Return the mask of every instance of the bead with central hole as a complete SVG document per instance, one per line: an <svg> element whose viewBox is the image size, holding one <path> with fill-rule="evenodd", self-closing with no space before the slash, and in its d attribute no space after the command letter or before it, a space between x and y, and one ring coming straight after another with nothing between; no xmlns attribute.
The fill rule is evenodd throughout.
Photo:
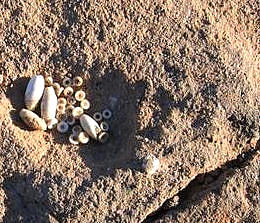
<svg viewBox="0 0 260 223"><path fill-rule="evenodd" d="M98 136L98 141L102 143L104 143L108 141L109 135L107 132L101 132Z"/></svg>
<svg viewBox="0 0 260 223"><path fill-rule="evenodd" d="M65 133L68 132L69 127L67 123L63 121L62 121L58 123L57 126L57 131L61 133Z"/></svg>
<svg viewBox="0 0 260 223"><path fill-rule="evenodd" d="M96 121L91 117L88 115L84 114L82 115L81 115L80 119L80 123L82 127L87 133L91 138L96 139L97 139L97 136L101 131L100 127Z"/></svg>
<svg viewBox="0 0 260 223"><path fill-rule="evenodd" d="M79 144L78 137L72 134L69 136L69 142L74 145L78 145Z"/></svg>
<svg viewBox="0 0 260 223"><path fill-rule="evenodd" d="M89 137L87 133L82 131L82 132L79 133L78 137L78 141L83 144L87 144L89 141Z"/></svg>
<svg viewBox="0 0 260 223"><path fill-rule="evenodd" d="M85 99L80 102L80 107L85 110L88 110L90 108L90 104L89 100Z"/></svg>
<svg viewBox="0 0 260 223"><path fill-rule="evenodd" d="M103 122L100 123L100 127L102 131L106 131L105 132L109 130L109 124L108 123L103 121Z"/></svg>
<svg viewBox="0 0 260 223"><path fill-rule="evenodd" d="M63 85L66 89L66 87L70 87L72 84L72 80L70 78L66 77L65 77L62 82Z"/></svg>
<svg viewBox="0 0 260 223"><path fill-rule="evenodd" d="M94 113L93 117L97 122L98 120L98 122L102 120L102 114L100 112L96 112L97 113Z"/></svg>

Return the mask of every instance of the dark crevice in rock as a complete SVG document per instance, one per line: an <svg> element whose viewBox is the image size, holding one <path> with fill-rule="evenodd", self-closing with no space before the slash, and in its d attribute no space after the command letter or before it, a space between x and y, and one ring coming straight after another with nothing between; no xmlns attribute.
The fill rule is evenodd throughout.
<svg viewBox="0 0 260 223"><path fill-rule="evenodd" d="M249 164L252 159L256 156L260 149L260 141L259 139L255 148L250 148L249 150L238 155L236 159L226 162L225 164L218 168L209 172L197 175L187 186L176 195L172 198L166 200L158 209L147 216L143 223L150 223L160 219L170 211L176 213L177 213L199 202L209 193L214 193L218 194L227 178L233 175L237 169L243 168Z"/></svg>

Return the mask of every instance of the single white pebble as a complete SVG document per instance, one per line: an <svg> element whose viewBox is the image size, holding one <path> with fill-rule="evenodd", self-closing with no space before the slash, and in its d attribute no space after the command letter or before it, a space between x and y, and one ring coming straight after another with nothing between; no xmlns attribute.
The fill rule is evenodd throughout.
<svg viewBox="0 0 260 223"><path fill-rule="evenodd" d="M76 120L75 119L72 115L68 115L66 121L70 126L74 125Z"/></svg>
<svg viewBox="0 0 260 223"><path fill-rule="evenodd" d="M57 125L58 121L55 117L54 119L48 120L47 123L47 127L48 129L52 129Z"/></svg>
<svg viewBox="0 0 260 223"><path fill-rule="evenodd" d="M63 92L63 93L65 97L72 96L74 92L73 88L71 87L66 87Z"/></svg>
<svg viewBox="0 0 260 223"><path fill-rule="evenodd" d="M109 130L109 124L106 122L104 121L100 123L100 127L102 131L106 131L105 132Z"/></svg>
<svg viewBox="0 0 260 223"><path fill-rule="evenodd" d="M72 116L77 119L84 113L83 109L80 107L75 107L72 112Z"/></svg>
<svg viewBox="0 0 260 223"><path fill-rule="evenodd" d="M62 121L58 123L57 126L57 131L61 133L66 133L68 131L69 127L69 126L66 122Z"/></svg>
<svg viewBox="0 0 260 223"><path fill-rule="evenodd" d="M74 77L72 81L72 85L76 87L80 87L83 83L83 79L79 76L75 77Z"/></svg>
<svg viewBox="0 0 260 223"><path fill-rule="evenodd" d="M105 109L102 113L103 118L106 119L110 119L112 115L112 113L109 109Z"/></svg>
<svg viewBox="0 0 260 223"><path fill-rule="evenodd" d="M94 112L93 118L97 121L101 121L102 119L102 114L100 112L96 112L95 114Z"/></svg>
<svg viewBox="0 0 260 223"><path fill-rule="evenodd" d="M65 77L62 82L63 85L66 89L66 87L70 87L72 84L72 80L70 78L66 77Z"/></svg>
<svg viewBox="0 0 260 223"><path fill-rule="evenodd" d="M90 108L90 104L89 100L85 99L80 102L80 107L85 110L88 110Z"/></svg>
<svg viewBox="0 0 260 223"><path fill-rule="evenodd" d="M74 127L73 125L72 132L73 134L78 136L81 131L82 133L82 127L79 125L75 125Z"/></svg>
<svg viewBox="0 0 260 223"><path fill-rule="evenodd" d="M72 134L69 136L69 142L74 145L78 145L79 144L78 137Z"/></svg>
<svg viewBox="0 0 260 223"><path fill-rule="evenodd" d="M88 137L87 133L82 131L82 132L79 133L78 137L78 141L83 144L87 144L89 141L89 135Z"/></svg>
<svg viewBox="0 0 260 223"><path fill-rule="evenodd" d="M160 167L160 163L159 159L155 157L156 156L150 154L146 157L145 158L143 162L143 167L146 173L150 175L154 174Z"/></svg>
<svg viewBox="0 0 260 223"><path fill-rule="evenodd" d="M108 140L109 136L110 135L106 132L101 132L98 136L98 141L102 143L104 143Z"/></svg>
<svg viewBox="0 0 260 223"><path fill-rule="evenodd" d="M66 98L62 97L61 97L59 98L58 99L58 104L62 104L66 105L67 103L67 102Z"/></svg>
<svg viewBox="0 0 260 223"><path fill-rule="evenodd" d="M75 94L75 98L77 101L81 101L85 99L85 92L81 90L77 91Z"/></svg>

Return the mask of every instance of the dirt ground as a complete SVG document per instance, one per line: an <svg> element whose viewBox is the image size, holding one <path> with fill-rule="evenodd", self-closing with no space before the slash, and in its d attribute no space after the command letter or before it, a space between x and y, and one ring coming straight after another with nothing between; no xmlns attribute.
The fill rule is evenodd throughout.
<svg viewBox="0 0 260 223"><path fill-rule="evenodd" d="M259 176L260 74L260 0L215 0L211 1L183 0L134 1L78 0L2 0L0 4L0 188L0 222L251 222L259 222L260 186ZM58 83L66 76L72 77L80 75L84 80L84 89L91 104L89 115L109 107L113 113L110 138L106 145L92 142L85 146L74 146L69 144L67 135L62 135L55 131L31 131L23 124L18 115L20 109L24 107L24 92L29 79L34 74L51 75ZM142 169L143 158L150 153L160 159L161 167L154 175L148 176Z"/></svg>

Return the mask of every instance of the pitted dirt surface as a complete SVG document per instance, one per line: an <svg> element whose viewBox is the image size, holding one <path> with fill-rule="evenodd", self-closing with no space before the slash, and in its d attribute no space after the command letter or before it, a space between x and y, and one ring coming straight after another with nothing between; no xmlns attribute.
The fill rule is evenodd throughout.
<svg viewBox="0 0 260 223"><path fill-rule="evenodd" d="M259 202L259 174L259 158L256 145L259 138L259 104L260 63L259 46L260 4L259 0L241 1L197 1L193 0L177 1L166 0L154 1L119 1L49 0L17 1L5 0L0 3L0 168L0 216L3 222L143 222L151 213L155 213L166 201L173 198L199 175L215 170L244 153L255 151L253 159L247 162L247 166L239 169L231 176L224 176L227 181L219 193L196 198L196 212L209 205L205 215L190 215L193 206L179 208L179 222L187 222L185 215L205 223L201 216L213 223L211 210L221 211L236 204L238 209L225 212L225 218L237 222L249 213L257 219L259 209L252 209L244 215L243 205L257 204L250 200L240 206L233 199L241 199L240 189L232 191L225 200L224 195L234 180L254 189L246 192ZM108 107L114 112L111 122L111 135L108 143L102 145L92 142L85 146L73 146L68 143L67 135L61 135L54 131L29 131L18 117L19 110L24 107L23 97L28 79L34 74L50 74L59 83L64 76L80 76L84 78L84 89L91 104L89 115ZM151 153L161 160L161 169L149 178L142 170L142 157ZM169 209L170 221L175 219L176 210ZM159 214L156 221L165 219L165 215Z"/></svg>

